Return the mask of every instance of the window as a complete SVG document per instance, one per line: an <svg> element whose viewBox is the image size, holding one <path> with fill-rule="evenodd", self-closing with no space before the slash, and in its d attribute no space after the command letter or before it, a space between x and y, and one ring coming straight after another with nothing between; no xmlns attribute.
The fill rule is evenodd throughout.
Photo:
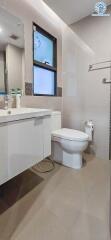
<svg viewBox="0 0 111 240"><path fill-rule="evenodd" d="M33 24L33 69L34 74L33 81L33 93L34 95L47 96L54 96L56 95L57 79L57 39L35 24Z"/></svg>

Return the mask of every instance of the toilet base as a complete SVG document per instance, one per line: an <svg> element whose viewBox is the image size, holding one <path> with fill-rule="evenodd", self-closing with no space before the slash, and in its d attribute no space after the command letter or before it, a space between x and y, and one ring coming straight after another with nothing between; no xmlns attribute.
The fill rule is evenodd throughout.
<svg viewBox="0 0 111 240"><path fill-rule="evenodd" d="M61 164L68 167L75 169L81 169L83 164L82 157L82 153L76 153L72 154L68 153L63 150L58 142L52 142L52 159L60 164Z"/></svg>

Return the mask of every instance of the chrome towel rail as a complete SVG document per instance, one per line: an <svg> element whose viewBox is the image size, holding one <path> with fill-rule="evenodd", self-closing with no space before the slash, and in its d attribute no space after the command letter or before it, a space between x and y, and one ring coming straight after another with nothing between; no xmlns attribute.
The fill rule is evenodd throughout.
<svg viewBox="0 0 111 240"><path fill-rule="evenodd" d="M90 65L89 66L89 70L87 71L92 71L106 69L111 68L111 60L107 60L107 61L100 62ZM110 66L97 67L95 68L94 66L102 64L106 64L104 63L110 63ZM93 69L93 67L94 67L94 68Z"/></svg>

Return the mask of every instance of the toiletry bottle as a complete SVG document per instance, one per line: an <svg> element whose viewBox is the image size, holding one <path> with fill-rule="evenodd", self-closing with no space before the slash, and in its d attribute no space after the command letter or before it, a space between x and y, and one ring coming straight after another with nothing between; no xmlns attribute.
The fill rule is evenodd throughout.
<svg viewBox="0 0 111 240"><path fill-rule="evenodd" d="M21 96L21 94L16 94L16 108L20 108Z"/></svg>

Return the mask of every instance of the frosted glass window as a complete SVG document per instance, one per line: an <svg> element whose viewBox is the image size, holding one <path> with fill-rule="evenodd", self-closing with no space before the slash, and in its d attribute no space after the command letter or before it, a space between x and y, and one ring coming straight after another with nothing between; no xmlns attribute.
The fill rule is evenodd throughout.
<svg viewBox="0 0 111 240"><path fill-rule="evenodd" d="M36 95L43 95L56 96L57 90L57 39L46 31L34 23L33 26L33 62L34 70L33 89L33 94Z"/></svg>
<svg viewBox="0 0 111 240"><path fill-rule="evenodd" d="M54 95L55 93L55 82L54 77L55 79L54 73L53 71L47 70L43 68L35 66L34 67L34 94L37 95Z"/></svg>
<svg viewBox="0 0 111 240"><path fill-rule="evenodd" d="M54 65L53 60L53 41L49 38L40 33L41 32L34 31L34 60L37 61L48 64L48 65L52 66Z"/></svg>

